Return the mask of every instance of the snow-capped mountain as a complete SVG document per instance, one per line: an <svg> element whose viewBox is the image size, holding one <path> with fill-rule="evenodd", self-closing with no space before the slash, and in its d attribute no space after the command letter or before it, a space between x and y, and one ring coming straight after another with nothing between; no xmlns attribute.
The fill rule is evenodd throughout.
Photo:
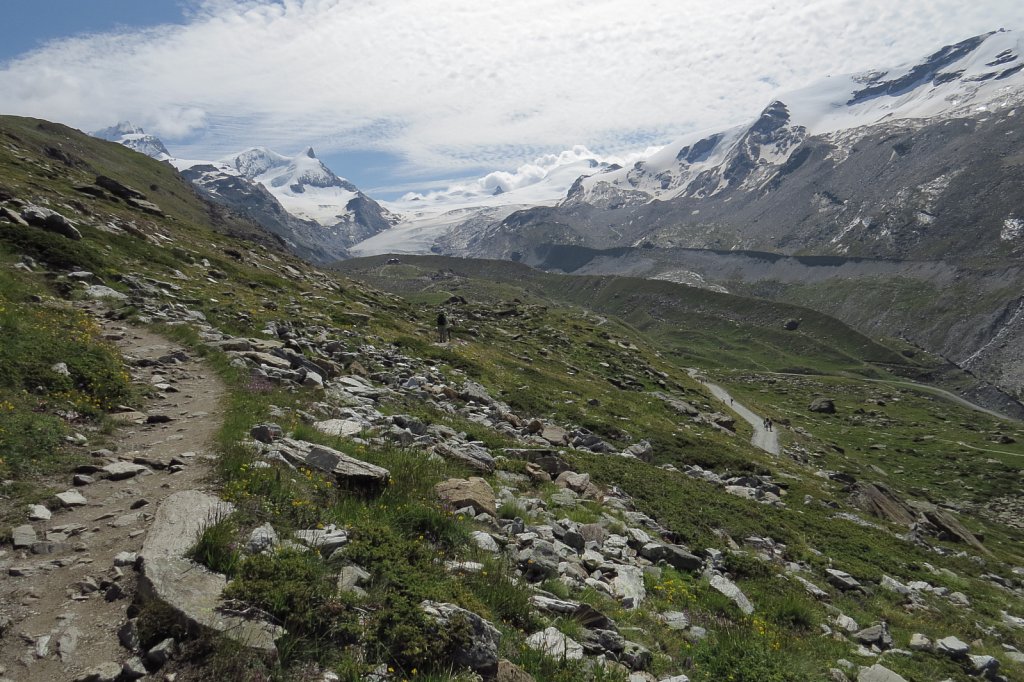
<svg viewBox="0 0 1024 682"><path fill-rule="evenodd" d="M148 134L141 128L134 125L129 121L122 121L116 125L91 133L95 137L119 143L155 159L163 161L172 157L160 139L155 136Z"/></svg>
<svg viewBox="0 0 1024 682"><path fill-rule="evenodd" d="M539 244L556 243L603 248L641 245L872 256L895 258L994 256L1024 252L1024 242L1013 228L1024 216L1020 164L1015 161L1024 150L1024 130L1018 125L1024 110L1024 41L1018 32L997 31L948 46L914 64L859 74L827 77L807 88L777 97L752 122L686 136L649 157L621 168L599 169L577 179L560 205L517 211L481 230L456 227L446 240L462 254L505 258L522 257Z"/></svg>
<svg viewBox="0 0 1024 682"><path fill-rule="evenodd" d="M947 46L918 63L885 70L825 78L811 86L782 96L767 106L755 122L720 131L700 132L683 138L647 160L616 171L591 174L574 187L568 199L594 205L621 202L633 203L684 196L708 197L729 188L758 189L789 162L790 167L803 163L800 155L788 161L807 137L832 137L839 147L850 144L860 134L868 134L872 127L902 121L931 121L1006 111L1021 102L1024 79L1021 36L1015 32L997 31Z"/></svg>
<svg viewBox="0 0 1024 682"><path fill-rule="evenodd" d="M157 159L171 163L209 199L239 212L282 239L286 246L297 254L312 261L325 263L348 257L347 247L391 227L398 219L348 181L339 177L318 159L311 147L292 158L262 147L256 147L217 161L189 160L172 157L160 140L128 122L93 133L97 137L117 142Z"/></svg>
<svg viewBox="0 0 1024 682"><path fill-rule="evenodd" d="M320 235L303 229L309 239L316 237L319 246L333 259L347 255L347 247L392 226L398 219L346 180L337 176L318 159L311 147L295 157L285 156L263 147L255 147L215 162L203 162L175 159L170 161L196 185L210 190L213 197L222 196L239 182L257 184L275 198L287 213L301 221L321 226ZM290 235L279 234L286 239L293 239Z"/></svg>
<svg viewBox="0 0 1024 682"><path fill-rule="evenodd" d="M443 248L447 251L460 249L447 243L449 233L457 229L463 232L474 230L503 219L514 212L537 206L553 206L563 199L574 182L583 175L621 168L623 164L653 153L654 148L627 158L598 155L580 144L558 154L546 154L512 171L496 171L472 180L456 183L442 190L420 193L408 193L397 201L385 202L387 207L401 216L401 222L392 229L374 236L350 248L353 255L364 256L385 253L422 253Z"/></svg>

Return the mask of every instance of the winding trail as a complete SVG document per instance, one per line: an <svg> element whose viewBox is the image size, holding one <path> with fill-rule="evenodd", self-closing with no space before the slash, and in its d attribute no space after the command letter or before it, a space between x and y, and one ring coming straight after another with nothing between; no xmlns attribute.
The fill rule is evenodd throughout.
<svg viewBox="0 0 1024 682"><path fill-rule="evenodd" d="M735 401L725 388L707 381L699 371L692 368L688 370L691 377L697 379L709 388L713 396L719 400L754 428L754 433L751 439L751 444L758 448L775 455L781 454L777 434L774 430L770 431L764 427L764 419L745 406Z"/></svg>

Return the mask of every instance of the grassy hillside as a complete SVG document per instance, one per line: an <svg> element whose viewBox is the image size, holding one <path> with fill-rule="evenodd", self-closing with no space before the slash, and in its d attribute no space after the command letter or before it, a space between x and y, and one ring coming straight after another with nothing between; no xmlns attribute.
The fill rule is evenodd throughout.
<svg viewBox="0 0 1024 682"><path fill-rule="evenodd" d="M111 303L109 314L160 330L202 353L231 389L218 444L217 486L238 512L206 530L192 557L229 577L227 599L286 628L276 659L256 657L229 641L191 635L170 623L156 604L142 603L138 624L144 648L173 635L183 644L167 669L183 679L321 679L327 670L344 679L471 679L460 654L477 636L463 616L441 628L420 606L424 600L454 604L490 622L501 636L495 654L538 680L626 680L630 669L657 679L794 681L858 677L855 664L881 663L909 680L972 679L971 662L931 650L906 655L863 651L836 618L843 613L863 628L885 622L897 648L907 649L912 635L955 636L997 659L1009 679L1024 672L1005 647L1024 647L1024 631L1002 613L1023 617L1020 482L1024 429L901 385L868 380L928 374L939 362L862 336L834 319L804 309L641 280L555 277L514 264L427 258L367 259L338 266L349 277L316 269L282 253L250 225L203 205L170 168L127 150L49 123L0 117L0 206L19 215L30 204L61 212L80 231L80 241L0 215L0 363L0 479L7 479L0 508L6 527L24 523L25 503L51 500L89 450L118 445L108 410L136 399L118 357L75 308L99 281L128 297ZM274 421L292 438L328 446L391 472L387 486L356 490L312 467L294 468L261 456L248 440L251 426ZM978 543L872 516L856 498L856 484L881 483L915 510L953 514ZM737 400L776 421L783 448L778 457L750 446L751 429L686 371L695 366L732 390ZM323 368L322 382L276 379L222 343L244 338L280 345L299 364ZM481 516L441 505L435 483L480 475L496 496L494 513ZM549 626L579 641L605 638L581 660L541 654L527 638ZM143 193L160 215L100 192L75 190L103 174ZM347 533L338 553L306 551L300 533L333 526ZM268 522L284 540L278 549L259 554L245 550L251 531ZM545 479L540 465L588 474L597 487ZM354 420L360 427L344 436L329 436L312 425L328 418ZM435 317L443 307L454 321L451 343L435 343ZM481 471L446 453L454 449L488 455L494 467ZM722 578L737 585L754 606L751 614L716 588ZM368 574L359 591L339 588L338 577L356 565ZM625 596L611 585L634 571L644 596ZM862 585L850 591L829 583L829 568L847 572ZM834 415L808 411L814 397L834 398ZM578 604L560 611L538 605L537 596ZM928 584L911 592L892 592L891 582ZM501 546L496 552L476 545L479 532ZM666 614L683 613L689 625L673 629ZM25 447L29 430L43 440L39 451ZM541 552L548 533L558 558ZM70 378L52 368L66 361Z"/></svg>

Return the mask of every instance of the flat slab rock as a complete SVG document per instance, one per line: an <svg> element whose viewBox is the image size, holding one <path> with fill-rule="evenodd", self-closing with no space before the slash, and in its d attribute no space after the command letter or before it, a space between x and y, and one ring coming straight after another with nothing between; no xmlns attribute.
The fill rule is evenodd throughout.
<svg viewBox="0 0 1024 682"><path fill-rule="evenodd" d="M161 503L140 554L142 564L139 585L143 597L157 599L167 604L186 622L216 631L248 647L276 655L275 640L283 634L283 629L261 621L249 620L220 612L221 595L226 586L226 578L184 558L205 526L230 514L234 508L231 504L199 491L187 490L172 494Z"/></svg>
<svg viewBox="0 0 1024 682"><path fill-rule="evenodd" d="M862 668L857 677L857 682L908 682L905 678L891 670L880 664L876 664L869 667Z"/></svg>
<svg viewBox="0 0 1024 682"><path fill-rule="evenodd" d="M279 453L289 462L298 466L305 466L334 475L340 484L352 484L365 487L384 487L390 479L390 472L386 469L355 458L328 447L290 438L283 438L274 442L268 449Z"/></svg>

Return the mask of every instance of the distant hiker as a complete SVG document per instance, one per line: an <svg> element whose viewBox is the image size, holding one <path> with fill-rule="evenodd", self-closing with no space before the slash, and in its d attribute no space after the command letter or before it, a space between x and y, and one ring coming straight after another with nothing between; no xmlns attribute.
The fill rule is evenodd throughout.
<svg viewBox="0 0 1024 682"><path fill-rule="evenodd" d="M770 432L774 429L772 429L773 425L772 421L769 417L766 421L767 430Z"/></svg>
<svg viewBox="0 0 1024 682"><path fill-rule="evenodd" d="M730 405L733 405L734 401L733 402L733 398L730 397L729 401Z"/></svg>
<svg viewBox="0 0 1024 682"><path fill-rule="evenodd" d="M450 332L448 318L442 310L437 317L438 342L443 343L450 341Z"/></svg>

